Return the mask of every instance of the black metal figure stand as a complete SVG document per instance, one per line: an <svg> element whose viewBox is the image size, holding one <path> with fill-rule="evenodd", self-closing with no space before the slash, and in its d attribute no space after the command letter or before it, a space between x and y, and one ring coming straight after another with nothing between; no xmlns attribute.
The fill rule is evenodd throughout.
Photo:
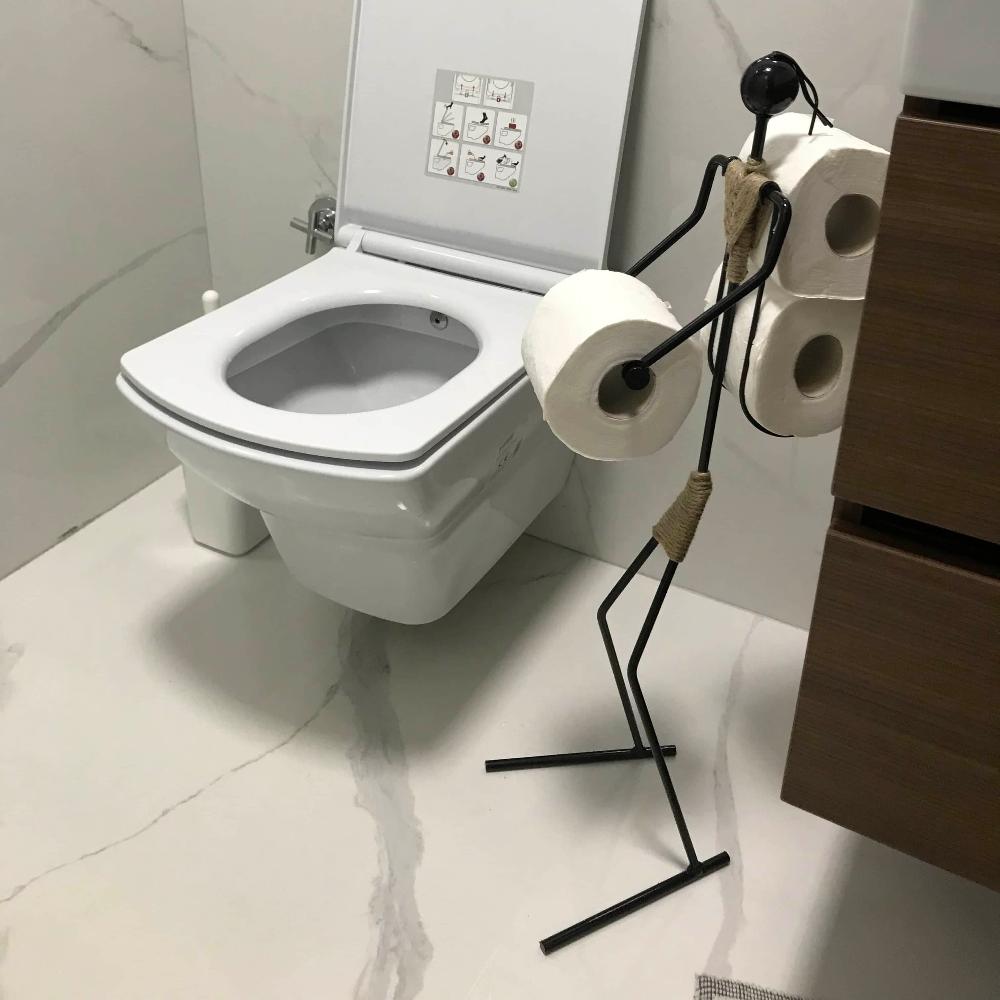
<svg viewBox="0 0 1000 1000"><path fill-rule="evenodd" d="M627 748L486 760L485 769L489 772L653 758L687 858L686 869L540 941L541 952L548 954L610 923L729 865L731 857L725 851L703 860L697 853L665 761L676 754L676 746L660 744L638 677L640 661L679 564L669 559L630 655L624 675L606 618L611 608L655 550L659 543L650 537L601 604L596 617L633 743ZM791 206L776 184L768 181L760 190L760 199L771 206L770 224L761 267L741 282L724 285L725 263L716 302L674 335L640 359L624 363L621 374L627 387L639 391L649 384L651 367L702 329L712 323L708 353L712 377L697 472L708 472L737 304L758 290L739 394L744 413L758 429L770 434L748 413L743 392L764 283L775 268L791 219ZM792 57L776 52L755 61L744 74L740 91L745 105L757 116L751 158L761 159L769 117L788 108L801 89L817 118L830 125L819 109L815 89ZM686 220L628 270L628 275L638 275L689 232L704 215L717 173L724 172L734 157L716 154L707 165L693 211ZM716 343L716 324L722 319Z"/></svg>

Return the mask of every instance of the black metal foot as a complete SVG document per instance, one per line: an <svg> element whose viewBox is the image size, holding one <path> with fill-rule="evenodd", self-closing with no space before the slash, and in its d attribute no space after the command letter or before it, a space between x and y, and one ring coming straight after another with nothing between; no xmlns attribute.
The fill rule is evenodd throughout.
<svg viewBox="0 0 1000 1000"><path fill-rule="evenodd" d="M731 859L727 852L722 852L708 859L692 864L684 871L635 894L559 932L539 941L540 950L547 955L663 897L673 893L729 865Z"/></svg>
<svg viewBox="0 0 1000 1000"><path fill-rule="evenodd" d="M649 747L641 746L620 749L579 752L492 759L485 760L485 771L492 772L573 765L651 759L653 755ZM676 756L677 749L675 745L661 745L662 755L671 757Z"/></svg>

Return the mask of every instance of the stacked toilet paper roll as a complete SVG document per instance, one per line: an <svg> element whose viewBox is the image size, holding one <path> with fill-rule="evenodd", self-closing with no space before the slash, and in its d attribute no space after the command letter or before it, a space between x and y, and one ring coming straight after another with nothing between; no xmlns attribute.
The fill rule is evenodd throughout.
<svg viewBox="0 0 1000 1000"><path fill-rule="evenodd" d="M748 411L761 424L775 434L805 437L828 433L842 424L851 367L854 359L863 302L859 300L795 297L773 282L766 283L755 338L747 354L756 296L751 295L737 306L723 384L736 396L746 367L744 393ZM705 302L714 303L720 275L717 271L707 292ZM698 335L702 347L708 349L709 330L704 330Z"/></svg>
<svg viewBox="0 0 1000 1000"><path fill-rule="evenodd" d="M525 367L542 407L544 418L556 435L572 450L588 458L611 461L644 456L660 449L670 441L695 403L701 375L702 357L690 340L658 363L647 387L641 390L628 389L621 376L622 363L641 357L680 328L669 306L640 281L622 273L587 269L569 277L554 286L540 301L521 341Z"/></svg>
<svg viewBox="0 0 1000 1000"><path fill-rule="evenodd" d="M817 123L812 136L808 135L810 115L786 112L770 121L763 154L766 172L781 188L792 204L792 221L773 279L791 294L802 297L828 297L859 300L864 297L879 220L881 200L888 162L888 152L836 128L827 128ZM762 232L751 254L751 261L760 265L767 236ZM739 153L744 160L750 153L752 133Z"/></svg>
<svg viewBox="0 0 1000 1000"><path fill-rule="evenodd" d="M756 334L751 346L750 333L756 297L752 295L737 306L724 379L725 388L738 395L742 381L747 410L756 421L772 433L805 437L833 431L842 423L876 232L889 153L840 130L817 125L810 137L808 115L787 112L771 121L763 155L767 175L779 185L792 204L792 221L775 270L764 288ZM761 265L767 238L764 226L751 252L752 269ZM706 294L706 302L715 303L721 274L717 270ZM704 350L710 343L707 329L697 339ZM752 134L741 151L741 159L749 156Z"/></svg>

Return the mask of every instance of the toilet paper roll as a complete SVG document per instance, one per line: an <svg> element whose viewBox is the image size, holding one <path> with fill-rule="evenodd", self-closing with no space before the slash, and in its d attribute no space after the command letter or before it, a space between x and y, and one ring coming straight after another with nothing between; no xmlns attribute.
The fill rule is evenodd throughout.
<svg viewBox="0 0 1000 1000"><path fill-rule="evenodd" d="M773 433L806 437L822 434L838 428L842 423L860 323L863 302L849 300L796 298L769 280L765 287L757 331L750 354L745 387L746 408L757 421ZM737 306L724 381L725 388L738 395L756 297L751 295ZM706 294L706 301L714 304L720 275L718 269ZM709 335L707 328L698 335L700 347L707 350Z"/></svg>
<svg viewBox="0 0 1000 1000"><path fill-rule="evenodd" d="M571 450L589 458L612 461L649 455L668 444L693 406L700 382L702 358L690 340L655 365L649 385L638 391L627 388L620 375L622 363L641 357L680 328L669 307L639 280L618 272L590 270L571 275L552 288L539 303L521 341L525 366L550 428Z"/></svg>
<svg viewBox="0 0 1000 1000"><path fill-rule="evenodd" d="M818 121L812 137L808 135L810 115L787 113L775 117L770 123L764 151L767 175L777 182L792 204L792 222L773 278L787 291L799 296L859 299L864 297L879 219L889 152L835 128L825 128ZM757 265L761 263L765 240L763 231L750 256ZM739 152L742 159L749 156L752 134Z"/></svg>

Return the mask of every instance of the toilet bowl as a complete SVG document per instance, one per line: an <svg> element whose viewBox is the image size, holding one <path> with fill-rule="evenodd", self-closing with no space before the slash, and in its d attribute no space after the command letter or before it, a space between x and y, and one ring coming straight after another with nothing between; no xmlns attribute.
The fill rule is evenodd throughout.
<svg viewBox="0 0 1000 1000"><path fill-rule="evenodd" d="M289 275L123 356L118 385L129 401L166 428L169 448L182 463L227 494L260 511L283 560L301 583L337 602L379 617L415 625L442 616L473 586L564 485L571 457L546 427L520 361L520 336L538 296L339 248Z"/></svg>
<svg viewBox="0 0 1000 1000"><path fill-rule="evenodd" d="M463 93L470 74L449 70L458 51L482 66L504 66L503 32L483 22L502 14L484 9L472 17L462 0L427 0L415 22L407 0L357 0L353 21L333 248L311 263L124 355L116 384L128 400L165 429L168 446L186 468L194 538L234 555L248 550L268 530L290 573L312 590L359 611L411 625L435 620L456 604L562 489L572 456L548 429L522 366L520 339L541 294L576 269L603 266L643 0L626 0L588 19L574 18L571 0L557 0L540 15L533 0L509 0L502 13L536 25L516 59L531 79L512 81L513 113L530 116L534 91L547 95L532 135L562 134L569 114L572 135L587 135L584 124L610 139L605 156L589 156L586 142L533 143L527 184L492 189L440 171L433 110ZM595 29L602 39L601 87L593 88L593 68L551 55L585 46ZM584 85L597 95L584 111L570 99ZM575 155L581 166L566 177L564 158ZM473 161L475 177L482 173L486 156ZM551 108L570 108L556 121Z"/></svg>

